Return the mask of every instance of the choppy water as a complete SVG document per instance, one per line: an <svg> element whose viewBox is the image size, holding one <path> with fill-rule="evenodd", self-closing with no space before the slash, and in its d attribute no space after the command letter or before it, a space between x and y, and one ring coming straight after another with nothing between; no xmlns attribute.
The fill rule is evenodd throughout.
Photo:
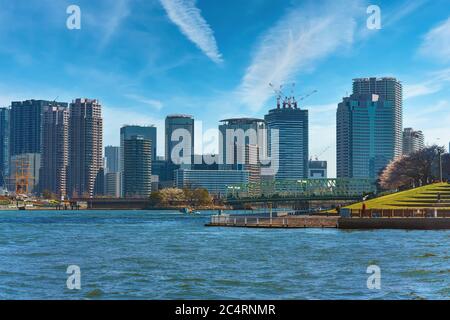
<svg viewBox="0 0 450 320"><path fill-rule="evenodd" d="M175 213L130 211L76 212L0 212L0 299L392 299L450 299L450 231L351 231L307 229L274 230L254 229L208 228L203 226L209 219L209 214L192 217ZM66 286L68 265L78 265L81 269L82 290L70 291ZM376 264L382 269L381 290L367 290L367 266Z"/></svg>

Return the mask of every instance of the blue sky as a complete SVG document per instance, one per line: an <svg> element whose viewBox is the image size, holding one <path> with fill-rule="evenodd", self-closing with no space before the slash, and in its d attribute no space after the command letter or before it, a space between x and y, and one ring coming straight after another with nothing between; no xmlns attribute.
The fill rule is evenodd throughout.
<svg viewBox="0 0 450 320"><path fill-rule="evenodd" d="M450 136L450 0L385 1L343 0L328 1L232 0L78 0L0 0L0 106L8 106L12 100L43 99L70 101L77 97L98 98L104 107L105 129L105 144L119 144L119 127L125 124L156 124L159 128L159 154L163 153L163 122L166 114L187 112L203 123L207 152L214 143L210 129L216 128L220 119L238 116L262 116L276 103L268 83L283 84L296 83L294 92L298 97L315 89L319 92L304 102L310 112L310 156L328 149L321 157L329 161L331 177L335 172L335 111L338 103L351 89L351 80L356 77L394 76L402 81L405 89L404 124L424 131L427 143L449 144ZM81 30L68 30L66 8L73 3L81 8ZM366 25L368 6L373 4L381 8L381 30L369 30Z"/></svg>

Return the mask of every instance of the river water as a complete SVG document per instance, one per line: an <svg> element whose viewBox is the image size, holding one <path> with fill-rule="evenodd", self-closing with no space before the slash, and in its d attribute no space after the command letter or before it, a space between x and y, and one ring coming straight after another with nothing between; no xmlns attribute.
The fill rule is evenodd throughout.
<svg viewBox="0 0 450 320"><path fill-rule="evenodd" d="M209 221L211 212L195 216L186 216L177 212L127 211L29 212L0 212L0 299L450 299L450 231L344 231L332 229L272 229L209 228L203 225ZM68 290L66 283L68 277L67 268L74 265L81 269L81 290ZM367 267L377 265L381 272L381 289L367 289Z"/></svg>

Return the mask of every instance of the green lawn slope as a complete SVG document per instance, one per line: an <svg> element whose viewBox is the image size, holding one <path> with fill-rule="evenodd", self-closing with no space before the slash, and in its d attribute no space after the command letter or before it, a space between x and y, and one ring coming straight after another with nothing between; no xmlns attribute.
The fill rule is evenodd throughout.
<svg viewBox="0 0 450 320"><path fill-rule="evenodd" d="M433 208L444 209L450 209L450 184L446 183L437 183L409 190L391 194L366 201L365 202L367 209L406 209L410 208L419 209ZM345 208L356 209L362 209L362 203L356 203ZM438 201L438 196L440 193L440 201Z"/></svg>

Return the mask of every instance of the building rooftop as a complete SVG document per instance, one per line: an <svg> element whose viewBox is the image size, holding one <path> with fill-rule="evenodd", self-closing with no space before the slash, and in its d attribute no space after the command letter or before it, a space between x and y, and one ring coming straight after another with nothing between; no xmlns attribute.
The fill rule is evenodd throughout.
<svg viewBox="0 0 450 320"><path fill-rule="evenodd" d="M227 122L230 124L249 124L257 122L265 122L265 120L257 118L229 118L231 119L226 119L219 121L224 123Z"/></svg>
<svg viewBox="0 0 450 320"><path fill-rule="evenodd" d="M182 114L171 114L173 115L169 115L165 118L171 119L169 118L190 118L194 117L192 115Z"/></svg>
<svg viewBox="0 0 450 320"><path fill-rule="evenodd" d="M372 80L378 80L376 81L383 80L392 80L397 81L397 78L393 77L367 77L365 78L354 78L353 81L356 82L362 82Z"/></svg>

